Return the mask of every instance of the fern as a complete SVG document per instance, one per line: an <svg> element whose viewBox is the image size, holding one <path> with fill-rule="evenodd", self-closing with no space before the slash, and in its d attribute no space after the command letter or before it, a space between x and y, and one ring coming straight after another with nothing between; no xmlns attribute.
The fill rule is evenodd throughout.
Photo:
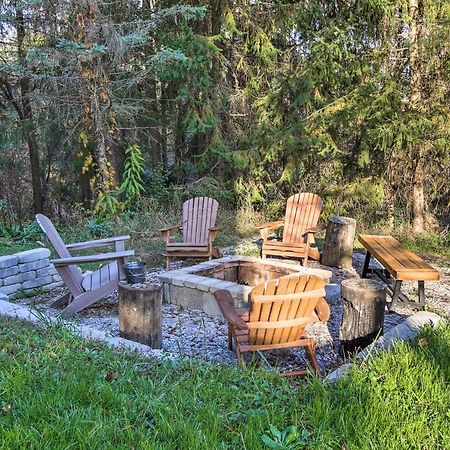
<svg viewBox="0 0 450 450"><path fill-rule="evenodd" d="M144 160L141 147L137 144L133 144L124 151L127 156L125 163L125 169L122 183L118 192L124 195L128 203L133 200L141 196L145 189L142 177L144 170Z"/></svg>

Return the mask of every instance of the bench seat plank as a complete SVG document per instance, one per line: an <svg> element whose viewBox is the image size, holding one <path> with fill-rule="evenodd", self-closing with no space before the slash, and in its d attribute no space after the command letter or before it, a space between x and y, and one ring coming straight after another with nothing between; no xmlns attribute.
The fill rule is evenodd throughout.
<svg viewBox="0 0 450 450"><path fill-rule="evenodd" d="M440 276L439 272L424 261L417 255L401 246L399 242L391 236L371 235L360 235L359 240L362 244L389 272L396 280L407 281L438 281Z"/></svg>

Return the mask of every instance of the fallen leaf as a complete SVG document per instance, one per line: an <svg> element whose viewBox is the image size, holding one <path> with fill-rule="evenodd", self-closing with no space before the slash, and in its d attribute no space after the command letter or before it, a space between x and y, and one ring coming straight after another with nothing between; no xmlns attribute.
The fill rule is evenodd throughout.
<svg viewBox="0 0 450 450"><path fill-rule="evenodd" d="M11 412L12 406L11 404L8 404L4 405L1 409L2 413L7 414Z"/></svg>
<svg viewBox="0 0 450 450"><path fill-rule="evenodd" d="M422 347L424 347L428 345L428 340L426 338L423 338L419 339L419 345Z"/></svg>
<svg viewBox="0 0 450 450"><path fill-rule="evenodd" d="M107 372L105 377L105 381L110 382L114 380L117 376L112 372Z"/></svg>

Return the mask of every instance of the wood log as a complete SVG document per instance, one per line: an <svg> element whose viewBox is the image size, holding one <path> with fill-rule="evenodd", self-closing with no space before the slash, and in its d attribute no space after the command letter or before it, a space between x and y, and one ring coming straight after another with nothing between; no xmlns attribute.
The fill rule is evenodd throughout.
<svg viewBox="0 0 450 450"><path fill-rule="evenodd" d="M331 216L328 220L322 256L321 263L327 266L342 268L352 268L352 263L353 244L356 228L356 220L349 217Z"/></svg>
<svg viewBox="0 0 450 450"><path fill-rule="evenodd" d="M343 302L343 314L340 329L340 351L342 356L348 357L368 346L379 336L383 334L383 327L386 302L386 286L380 282L373 279L355 279L343 280L341 287L341 294Z"/></svg>
<svg viewBox="0 0 450 450"><path fill-rule="evenodd" d="M162 340L162 327L161 323L162 301L162 288L160 285L150 284L131 285L125 282L120 282L118 290L119 294L119 326L120 336L149 346L153 348L161 348Z"/></svg>

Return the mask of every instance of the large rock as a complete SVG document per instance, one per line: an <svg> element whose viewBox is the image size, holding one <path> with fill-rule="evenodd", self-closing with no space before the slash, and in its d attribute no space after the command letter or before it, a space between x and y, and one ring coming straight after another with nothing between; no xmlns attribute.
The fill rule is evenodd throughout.
<svg viewBox="0 0 450 450"><path fill-rule="evenodd" d="M34 271L46 267L50 265L50 263L48 259L39 259L41 260L36 260L31 262L20 264L19 265L19 271L22 272Z"/></svg>
<svg viewBox="0 0 450 450"><path fill-rule="evenodd" d="M18 264L18 258L14 255L7 255L3 256L0 256L0 269L3 269L8 268L12 266L14 266ZM0 277L2 276L0 273Z"/></svg>
<svg viewBox="0 0 450 450"><path fill-rule="evenodd" d="M17 257L19 263L26 263L43 259L49 258L50 256L50 252L48 249L44 248L40 248L38 249L34 249L18 253L13 256Z"/></svg>
<svg viewBox="0 0 450 450"><path fill-rule="evenodd" d="M404 341L411 340L418 336L420 329L426 325L431 325L435 330L444 319L437 314L425 311L419 311L409 317L404 321L390 330L373 343L360 352L356 357L359 361L375 355L381 351L392 347L396 341L402 340ZM349 373L354 364L348 363L340 367L331 373L325 378L324 382L334 382Z"/></svg>
<svg viewBox="0 0 450 450"><path fill-rule="evenodd" d="M0 269L0 278L4 279L5 278L15 275L18 273L19 273L19 267L16 265L2 269Z"/></svg>

